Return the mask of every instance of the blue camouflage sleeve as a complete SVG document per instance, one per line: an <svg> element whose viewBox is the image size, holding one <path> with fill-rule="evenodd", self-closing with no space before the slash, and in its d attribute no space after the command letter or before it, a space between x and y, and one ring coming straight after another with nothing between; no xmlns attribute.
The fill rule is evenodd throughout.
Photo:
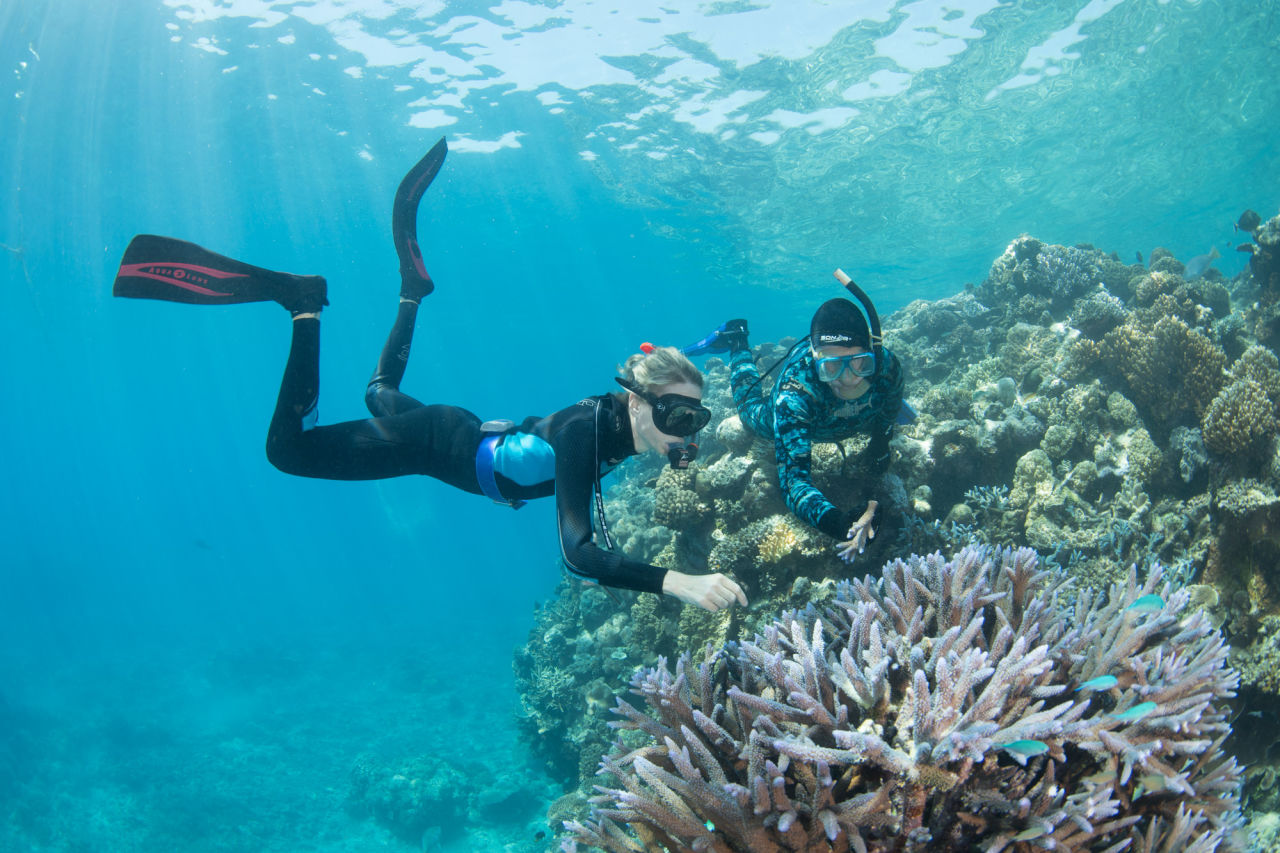
<svg viewBox="0 0 1280 853"><path fill-rule="evenodd" d="M730 381L735 407L745 426L757 435L768 437L773 436L772 413L761 388L761 378L753 357L749 349L742 349L732 354L730 361Z"/></svg>
<svg viewBox="0 0 1280 853"><path fill-rule="evenodd" d="M787 507L801 520L840 539L841 513L812 482L812 444L809 427L811 398L803 391L787 384L774 397L775 435L775 447L780 483Z"/></svg>

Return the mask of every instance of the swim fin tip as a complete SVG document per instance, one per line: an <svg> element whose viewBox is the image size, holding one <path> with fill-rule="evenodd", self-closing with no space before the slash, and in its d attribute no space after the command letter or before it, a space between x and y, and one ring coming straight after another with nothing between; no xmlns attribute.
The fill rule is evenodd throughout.
<svg viewBox="0 0 1280 853"><path fill-rule="evenodd" d="M135 236L125 251L113 287L113 295L120 297L161 300L203 305L220 305L267 301L275 301L293 312L316 311L328 304L325 278L318 276L302 276L259 268L215 253L189 242L161 236L143 234Z"/></svg>
<svg viewBox="0 0 1280 853"><path fill-rule="evenodd" d="M401 296L418 300L434 291L434 283L425 269L417 234L417 214L421 199L441 168L447 153L446 140L442 137L404 177L398 187L393 206L392 225L393 239L399 260L402 285Z"/></svg>

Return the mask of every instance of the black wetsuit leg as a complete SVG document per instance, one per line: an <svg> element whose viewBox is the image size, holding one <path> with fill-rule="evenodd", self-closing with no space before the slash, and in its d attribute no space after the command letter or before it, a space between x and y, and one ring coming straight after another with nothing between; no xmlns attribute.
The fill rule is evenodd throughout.
<svg viewBox="0 0 1280 853"><path fill-rule="evenodd" d="M400 414L314 427L319 386L320 321L311 317L293 321L292 345L267 439L267 456L273 465L284 472L300 476L340 480L368 480L415 474L430 476L470 493L480 494L475 471L475 458L481 437L479 418L465 409L443 405L417 405Z"/></svg>
<svg viewBox="0 0 1280 853"><path fill-rule="evenodd" d="M399 388L407 366L418 309L418 302L402 299L399 304L396 319L382 350L378 363L366 389L365 400L370 413L377 417L399 414L424 405L419 401L401 392Z"/></svg>

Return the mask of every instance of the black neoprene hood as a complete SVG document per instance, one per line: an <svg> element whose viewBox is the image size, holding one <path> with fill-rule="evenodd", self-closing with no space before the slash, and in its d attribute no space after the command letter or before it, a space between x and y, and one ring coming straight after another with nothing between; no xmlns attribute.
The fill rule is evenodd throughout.
<svg viewBox="0 0 1280 853"><path fill-rule="evenodd" d="M826 346L859 347L870 350L870 334L866 320L863 314L853 302L844 298L834 298L822 304L815 313L811 322L810 337L811 345L816 349Z"/></svg>

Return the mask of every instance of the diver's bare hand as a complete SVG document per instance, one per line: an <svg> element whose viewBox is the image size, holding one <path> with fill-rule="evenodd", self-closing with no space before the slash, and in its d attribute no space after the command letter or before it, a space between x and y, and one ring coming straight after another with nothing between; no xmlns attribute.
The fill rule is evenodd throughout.
<svg viewBox="0 0 1280 853"><path fill-rule="evenodd" d="M698 606L709 611L714 612L732 605L735 600L744 607L749 603L739 583L721 573L702 575L690 575L668 569L663 582L663 593L672 595L684 603Z"/></svg>
<svg viewBox="0 0 1280 853"><path fill-rule="evenodd" d="M867 509L857 521L849 528L847 540L837 546L837 553L844 562L851 562L863 552L865 546L875 535L875 530L871 525L878 507L878 502L873 500L868 502Z"/></svg>

